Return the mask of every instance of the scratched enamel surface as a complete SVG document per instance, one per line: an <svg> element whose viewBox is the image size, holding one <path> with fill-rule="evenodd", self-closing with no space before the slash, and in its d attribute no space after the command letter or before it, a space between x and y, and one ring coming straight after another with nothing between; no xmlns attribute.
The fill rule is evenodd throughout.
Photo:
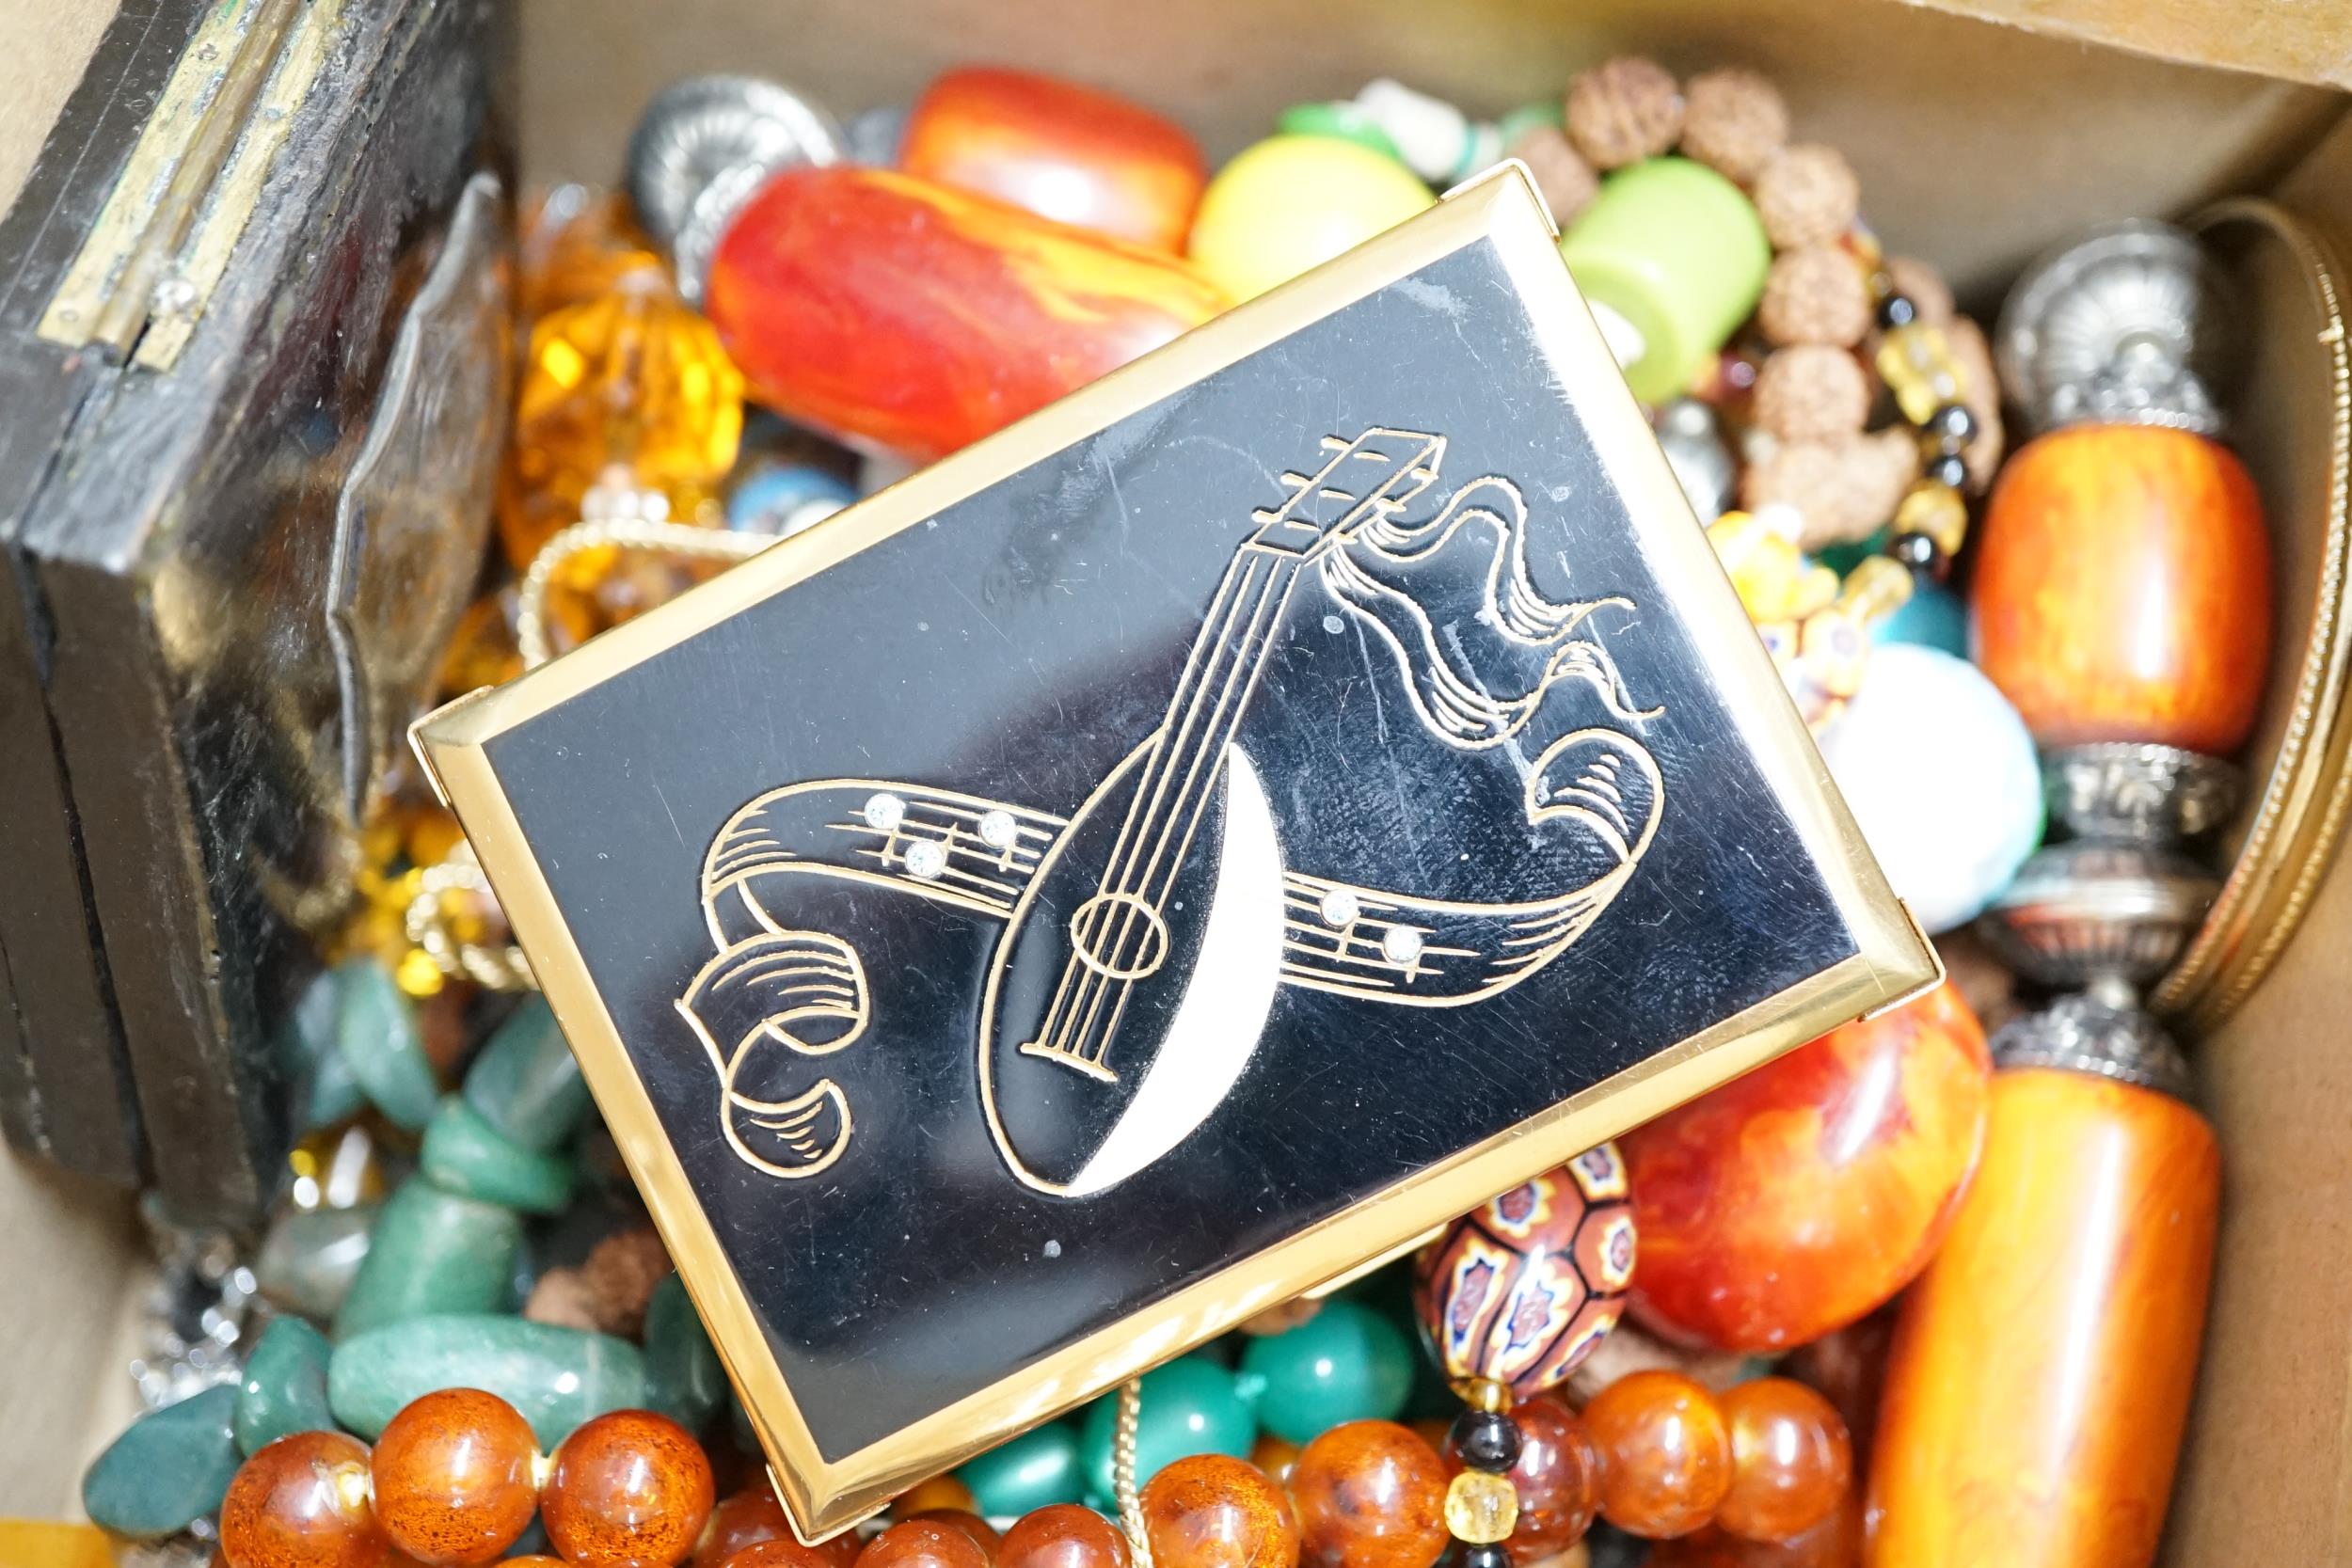
<svg viewBox="0 0 2352 1568"><path fill-rule="evenodd" d="M845 1454L1527 1118L1852 953L1855 942L1708 677L1643 537L1689 517L1629 518L1491 245L1479 241L607 680L492 741L488 754L650 1097L824 1451Z"/></svg>

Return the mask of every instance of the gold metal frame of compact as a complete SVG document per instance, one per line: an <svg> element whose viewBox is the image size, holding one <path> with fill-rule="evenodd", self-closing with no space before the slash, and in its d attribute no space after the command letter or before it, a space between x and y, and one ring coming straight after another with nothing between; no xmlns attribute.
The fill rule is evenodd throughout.
<svg viewBox="0 0 2352 1568"><path fill-rule="evenodd" d="M1559 256L1554 228L1523 167L1510 163L1339 259L1229 313L505 687L473 694L418 722L416 747L467 831L769 1454L783 1500L806 1537L830 1537L878 1511L898 1493L1282 1301L1332 1284L1401 1249L1495 1194L1839 1024L1902 1002L1941 978L1937 957L1879 872ZM1640 528L1639 546L1676 601L1702 662L1728 689L1726 709L1857 942L1855 955L1584 1091L1077 1341L910 1426L834 1461L821 1455L655 1111L485 750L492 739L683 641L1449 254L1491 242L1603 467Z"/></svg>
<svg viewBox="0 0 2352 1568"><path fill-rule="evenodd" d="M2234 198L2201 214L2194 224L2209 245L2243 236L2277 250L2296 277L2278 289L2310 323L2312 341L2262 346L2305 359L2291 387L2263 395L2292 397L2327 409L2326 473L2299 457L2288 464L2295 473L2264 472L2280 584L2278 613L2285 627L2309 623L2300 649L2280 641L2280 663L2293 670L2292 686L2274 699L2254 754L2269 757L2227 879L2185 955L2152 995L2152 1006L2195 1036L2212 1032L2260 985L2297 929L2336 849L2352 800L2352 622L2345 600L2352 561L2352 343L2347 343L2341 263L2324 238L2277 204L2254 198ZM2242 436L2264 434L2242 420Z"/></svg>

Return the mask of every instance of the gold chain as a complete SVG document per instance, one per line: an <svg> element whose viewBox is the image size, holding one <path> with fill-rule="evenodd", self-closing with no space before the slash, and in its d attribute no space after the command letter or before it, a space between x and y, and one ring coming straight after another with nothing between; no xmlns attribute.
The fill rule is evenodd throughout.
<svg viewBox="0 0 2352 1568"><path fill-rule="evenodd" d="M1152 1568L1147 1528L1137 1487L1136 1467L1140 1415L1141 1379L1130 1377L1120 1389L1113 1455L1114 1490L1122 1526L1130 1540L1135 1568Z"/></svg>

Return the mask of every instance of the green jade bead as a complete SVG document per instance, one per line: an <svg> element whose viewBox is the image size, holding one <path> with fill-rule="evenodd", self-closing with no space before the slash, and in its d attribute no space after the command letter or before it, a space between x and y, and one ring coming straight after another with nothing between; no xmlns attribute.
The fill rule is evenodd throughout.
<svg viewBox="0 0 2352 1568"><path fill-rule="evenodd" d="M1383 1314L1355 1300L1327 1301L1311 1320L1282 1333L1251 1338L1242 1357L1235 1386L1265 1429L1288 1442L1304 1445L1333 1426L1359 1419L1393 1419L1403 1412L1413 1389L1415 1354L1407 1336Z"/></svg>
<svg viewBox="0 0 2352 1568"><path fill-rule="evenodd" d="M249 1355L234 1408L233 1428L238 1449L248 1457L278 1438L295 1433L329 1429L334 1425L326 1388L331 1346L324 1335L300 1318L286 1317L274 1320Z"/></svg>
<svg viewBox="0 0 2352 1568"><path fill-rule="evenodd" d="M501 1315L469 1313L412 1318L339 1342L328 1366L328 1400L334 1418L347 1430L372 1443L398 1411L421 1395L451 1386L482 1388L509 1402L529 1420L543 1451L549 1452L580 1423L612 1410L644 1406L648 1389L644 1359L636 1347L613 1337Z"/></svg>
<svg viewBox="0 0 2352 1568"><path fill-rule="evenodd" d="M409 1131L422 1131L437 1107L442 1092L424 1050L421 1031L413 1006L388 970L372 959L352 959L338 968L337 1051L344 1066L375 1107L393 1122Z"/></svg>
<svg viewBox="0 0 2352 1568"><path fill-rule="evenodd" d="M239 1389L223 1384L139 1418L99 1457L83 1477L83 1508L93 1522L126 1538L151 1539L173 1535L217 1510L242 1461L232 1430Z"/></svg>
<svg viewBox="0 0 2352 1568"><path fill-rule="evenodd" d="M1365 109L1350 101L1315 101L1295 104L1282 111L1277 121L1277 132L1283 135L1324 135L1350 141L1402 163L1402 155L1392 138Z"/></svg>
<svg viewBox="0 0 2352 1568"><path fill-rule="evenodd" d="M463 1100L504 1137L524 1148L540 1153L551 1153L572 1140L591 1106L590 1096L577 1064L543 997L528 996L490 1037L465 1077Z"/></svg>
<svg viewBox="0 0 2352 1568"><path fill-rule="evenodd" d="M425 1131L420 1160L421 1172L442 1190L530 1213L561 1213L571 1202L576 1164L565 1155L540 1152L516 1144L461 1095L445 1098Z"/></svg>
<svg viewBox="0 0 2352 1568"><path fill-rule="evenodd" d="M983 1516L1021 1516L1043 1506L1082 1501L1087 1489L1081 1465L1081 1437L1075 1426L1055 1421L1008 1441L969 1462L954 1474L970 1489Z"/></svg>
<svg viewBox="0 0 2352 1568"><path fill-rule="evenodd" d="M353 1117L366 1104L366 1096L338 1050L342 983L337 970L321 971L307 986L287 1017L278 1041L278 1054L291 1082L300 1085L302 1124L307 1131L337 1124Z"/></svg>
<svg viewBox="0 0 2352 1568"><path fill-rule="evenodd" d="M521 1218L510 1209L443 1190L422 1177L411 1177L385 1203L371 1238L369 1251L334 1323L338 1341L405 1319L429 1315L493 1311L508 1300L522 1238Z"/></svg>
<svg viewBox="0 0 2352 1568"><path fill-rule="evenodd" d="M658 1283L646 1307L644 1351L649 1406L694 1433L703 1431L730 1393L722 1363L678 1275L674 1273Z"/></svg>
<svg viewBox="0 0 2352 1568"><path fill-rule="evenodd" d="M1654 405L1680 394L1753 311L1760 296L1772 256L1754 205L1737 184L1705 165L1668 155L1634 164L1606 176L1595 198L1570 226L1559 247L1637 397Z"/></svg>
<svg viewBox="0 0 2352 1568"><path fill-rule="evenodd" d="M1258 1424L1229 1370L1200 1356L1186 1356L1156 1369L1143 1376L1136 1451L1136 1475L1139 1484L1177 1459L1211 1451L1246 1459L1255 1440ZM1094 1497L1114 1497L1113 1455L1120 1396L1115 1392L1101 1397L1089 1407L1081 1436L1084 1487Z"/></svg>
<svg viewBox="0 0 2352 1568"><path fill-rule="evenodd" d="M369 1249L380 1205L366 1205L348 1208L286 1212L272 1225L255 1259L254 1270L261 1292L279 1307L315 1319L332 1320L347 1297Z"/></svg>

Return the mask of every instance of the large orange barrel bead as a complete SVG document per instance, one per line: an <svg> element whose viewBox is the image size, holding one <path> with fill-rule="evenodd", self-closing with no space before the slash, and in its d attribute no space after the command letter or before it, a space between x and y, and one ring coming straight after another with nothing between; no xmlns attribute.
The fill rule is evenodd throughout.
<svg viewBox="0 0 2352 1568"><path fill-rule="evenodd" d="M709 266L704 305L755 399L796 420L928 460L965 445L1097 378L1216 314L1226 303L1220 292L1180 259L1051 221L1009 204L889 170L838 166L789 167L765 183L726 227Z"/></svg>
<svg viewBox="0 0 2352 1568"><path fill-rule="evenodd" d="M2063 428L2027 444L2004 468L1980 528L1972 594L1974 656L2044 747L2107 741L2151 741L2224 756L2246 741L2256 717L2268 661L2271 609L2269 547L2259 498L2243 466L2224 446L2185 430L2104 423Z"/></svg>
<svg viewBox="0 0 2352 1568"><path fill-rule="evenodd" d="M2158 1090L2059 1068L2010 1068L1996 1074L1985 1154L1947 1240L1902 1305L1886 1377L1869 1478L1872 1568L2143 1568L2153 1560L2194 1382L2216 1237L2219 1154L2211 1126L2188 1105Z"/></svg>

